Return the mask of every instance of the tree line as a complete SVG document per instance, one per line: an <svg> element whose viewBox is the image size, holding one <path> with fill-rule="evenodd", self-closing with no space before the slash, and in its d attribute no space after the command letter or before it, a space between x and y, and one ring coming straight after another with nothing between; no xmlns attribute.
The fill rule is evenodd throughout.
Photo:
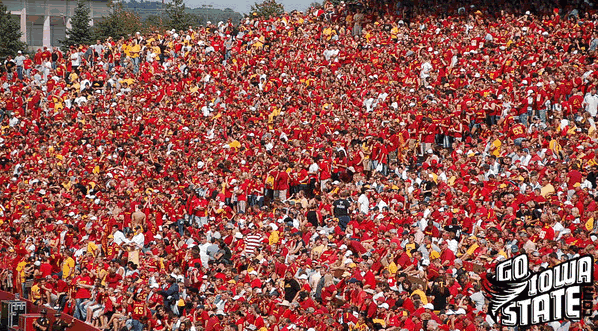
<svg viewBox="0 0 598 331"><path fill-rule="evenodd" d="M71 26L66 32L67 37L59 42L64 50L74 45L93 44L97 40L104 40L110 37L114 39L131 36L137 32L146 33L153 31L159 31L163 32L167 30L186 31L190 26L195 27L206 24L210 16L210 9L215 14L215 9L187 8L182 0L172 0L165 4L161 14L149 15L143 19L139 14L124 6L122 2L109 1L110 14L95 22L93 26L90 25L90 9L86 1L79 0L75 9L74 14L71 18ZM4 31L0 36L0 59L4 59L7 55L15 56L19 50L23 52L27 51L27 44L19 40L22 35L18 18L10 13L5 5L0 0L0 31ZM254 4L247 16L266 19L284 13L284 6L274 0L265 0ZM221 15L216 15L215 19L231 18L236 25L243 16L231 10L219 11Z"/></svg>

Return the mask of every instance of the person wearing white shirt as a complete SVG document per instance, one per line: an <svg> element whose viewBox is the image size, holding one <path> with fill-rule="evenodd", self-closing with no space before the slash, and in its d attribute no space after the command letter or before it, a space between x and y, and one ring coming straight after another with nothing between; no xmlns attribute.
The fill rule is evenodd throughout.
<svg viewBox="0 0 598 331"><path fill-rule="evenodd" d="M388 208L388 204L384 201L381 199L380 198L377 204L378 210L381 211L385 208Z"/></svg>
<svg viewBox="0 0 598 331"><path fill-rule="evenodd" d="M446 241L448 245L448 248L456 254L458 250L458 243L454 238L452 239L442 237L438 242L439 245L443 243L442 242Z"/></svg>
<svg viewBox="0 0 598 331"><path fill-rule="evenodd" d="M384 101L385 101L388 96L388 93L384 92L382 92L378 95L378 99Z"/></svg>
<svg viewBox="0 0 598 331"><path fill-rule="evenodd" d="M527 167L532 157L528 149L524 149L522 154L520 157L520 159L521 165Z"/></svg>
<svg viewBox="0 0 598 331"><path fill-rule="evenodd" d="M113 239L114 243L118 245L127 244L129 243L129 241L126 237L123 232L120 231L116 225L114 226L113 227L113 232L112 234L114 238Z"/></svg>
<svg viewBox="0 0 598 331"><path fill-rule="evenodd" d="M317 163L315 162L311 164L308 170L308 172L314 174L318 173L319 169L319 167Z"/></svg>
<svg viewBox="0 0 598 331"><path fill-rule="evenodd" d="M366 111L367 113L372 112L376 105L374 98L370 97L371 98L366 99L363 101L363 105L366 109Z"/></svg>
<svg viewBox="0 0 598 331"><path fill-rule="evenodd" d="M339 50L332 49L330 50L325 50L323 53L323 54L327 61L330 61L330 59L337 56L339 52Z"/></svg>
<svg viewBox="0 0 598 331"><path fill-rule="evenodd" d="M362 188L362 193L359 197L358 200L359 209L362 214L367 215L369 212L369 204L368 189L366 188Z"/></svg>
<svg viewBox="0 0 598 331"><path fill-rule="evenodd" d="M140 227L137 227L135 230L135 234L131 240L130 243L140 249L144 247L145 241L145 237Z"/></svg>
<svg viewBox="0 0 598 331"><path fill-rule="evenodd" d="M80 107L82 103L87 102L87 100L84 96L80 96L76 98L75 98L74 102ZM88 80L87 82L90 84L91 84Z"/></svg>
<svg viewBox="0 0 598 331"><path fill-rule="evenodd" d="M75 50L74 49L70 55L71 65L74 71L75 69L75 72L81 63L81 53Z"/></svg>
<svg viewBox="0 0 598 331"><path fill-rule="evenodd" d="M207 237L203 236L200 241L200 243L198 247L200 251L200 257L202 264L202 266L208 266L209 259L208 248L211 244L212 243L208 242Z"/></svg>
<svg viewBox="0 0 598 331"><path fill-rule="evenodd" d="M565 229L565 227L557 220L557 221L552 227L555 234L556 240L558 240L561 238L562 234L562 233ZM569 231L570 233L570 230Z"/></svg>
<svg viewBox="0 0 598 331"><path fill-rule="evenodd" d="M430 73L433 69L433 67L431 63L430 63L428 59L425 59L426 63L425 61L421 66L420 76L421 84L421 85L426 86L428 86L427 78L430 77Z"/></svg>
<svg viewBox="0 0 598 331"><path fill-rule="evenodd" d="M583 101L582 106L584 106L586 111L593 117L596 117L598 110L598 94L596 94L596 87L593 87L590 91L590 92L586 94Z"/></svg>

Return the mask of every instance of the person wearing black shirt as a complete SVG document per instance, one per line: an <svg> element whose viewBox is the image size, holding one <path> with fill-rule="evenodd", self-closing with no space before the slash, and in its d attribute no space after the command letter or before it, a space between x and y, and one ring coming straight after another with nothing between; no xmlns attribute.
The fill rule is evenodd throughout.
<svg viewBox="0 0 598 331"><path fill-rule="evenodd" d="M230 259L232 258L232 253L230 249L223 240L219 240L218 244L219 248L219 249L215 256L215 259L217 263L223 263L227 264L230 263Z"/></svg>
<svg viewBox="0 0 598 331"><path fill-rule="evenodd" d="M349 210L350 204L348 200L346 199L347 193L343 192L341 195L341 197L333 202L333 209L334 215L339 221L339 225L344 232L347 226L350 221Z"/></svg>
<svg viewBox="0 0 598 331"><path fill-rule="evenodd" d="M433 297L433 303L435 310L442 310L446 309L447 303L447 298L451 295L447 287L443 283L439 282L434 282L433 286L428 291L428 295Z"/></svg>
<svg viewBox="0 0 598 331"><path fill-rule="evenodd" d="M426 180L421 183L421 191L426 201L429 200L432 195L432 189L435 185L436 184L432 181L430 180Z"/></svg>
<svg viewBox="0 0 598 331"><path fill-rule="evenodd" d="M7 56L7 57L4 63L5 69L7 73L7 77L8 81L12 80L14 70L16 66L16 64L12 58L11 56Z"/></svg>
<svg viewBox="0 0 598 331"><path fill-rule="evenodd" d="M462 227L458 224L458 220L455 218L453 218L451 224L444 227L444 230L455 233L455 236L458 241L460 238Z"/></svg>
<svg viewBox="0 0 598 331"><path fill-rule="evenodd" d="M530 224L532 220L532 212L529 208L527 204L523 203L519 204L519 209L516 214L516 220L519 221L523 222L524 226L528 227Z"/></svg>
<svg viewBox="0 0 598 331"><path fill-rule="evenodd" d="M285 291L285 299L289 302L293 302L298 294L301 288L300 284L294 279L292 274L288 271L285 276L285 281L284 285Z"/></svg>
<svg viewBox="0 0 598 331"><path fill-rule="evenodd" d="M2 101L1 103L0 101L0 125L4 120L9 114L6 108L6 103Z"/></svg>
<svg viewBox="0 0 598 331"><path fill-rule="evenodd" d="M591 170L587 175L587 179L592 185L592 189L596 189L597 185L597 168L596 166L592 166Z"/></svg>
<svg viewBox="0 0 598 331"><path fill-rule="evenodd" d="M50 324L48 319L47 318L47 311L43 308L40 312L41 316L33 322L33 324L34 330L39 331L49 331Z"/></svg>
<svg viewBox="0 0 598 331"><path fill-rule="evenodd" d="M55 316L55 320L53 324L52 325L52 331L64 331L73 326L74 322L68 323L62 319L61 315L63 315L61 313L57 313L53 316Z"/></svg>

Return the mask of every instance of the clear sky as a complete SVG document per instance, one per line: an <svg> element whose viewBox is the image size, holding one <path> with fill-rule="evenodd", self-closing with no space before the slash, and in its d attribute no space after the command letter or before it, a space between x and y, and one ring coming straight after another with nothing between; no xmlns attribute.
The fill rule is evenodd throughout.
<svg viewBox="0 0 598 331"><path fill-rule="evenodd" d="M215 8L221 9L230 8L242 14L245 14L249 12L252 5L257 2L261 2L261 0L220 0L216 1L212 0L185 0L186 6L193 8L201 8L202 4L211 5ZM305 11L312 2L317 0L276 0L284 5L286 11L290 11L295 10ZM168 0L164 1L168 3ZM321 2L321 0L317 2Z"/></svg>

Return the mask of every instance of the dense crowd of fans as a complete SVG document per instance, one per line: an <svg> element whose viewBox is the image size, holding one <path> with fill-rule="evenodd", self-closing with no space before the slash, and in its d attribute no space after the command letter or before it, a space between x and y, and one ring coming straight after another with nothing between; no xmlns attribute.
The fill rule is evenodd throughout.
<svg viewBox="0 0 598 331"><path fill-rule="evenodd" d="M499 330L499 324L489 315L481 284L498 261L526 253L535 271L580 255L596 253L597 174L597 14L589 2L471 2L466 5L449 1L390 2L372 1L363 4L341 3L264 20L252 15L237 25L222 22L198 28L102 41L66 51L41 49L32 58L20 54L4 63L0 101L1 134L0 141L0 264L2 288L70 314L100 329L165 330L428 330ZM533 329L564 331L596 328L594 315L581 320L553 322Z"/></svg>

